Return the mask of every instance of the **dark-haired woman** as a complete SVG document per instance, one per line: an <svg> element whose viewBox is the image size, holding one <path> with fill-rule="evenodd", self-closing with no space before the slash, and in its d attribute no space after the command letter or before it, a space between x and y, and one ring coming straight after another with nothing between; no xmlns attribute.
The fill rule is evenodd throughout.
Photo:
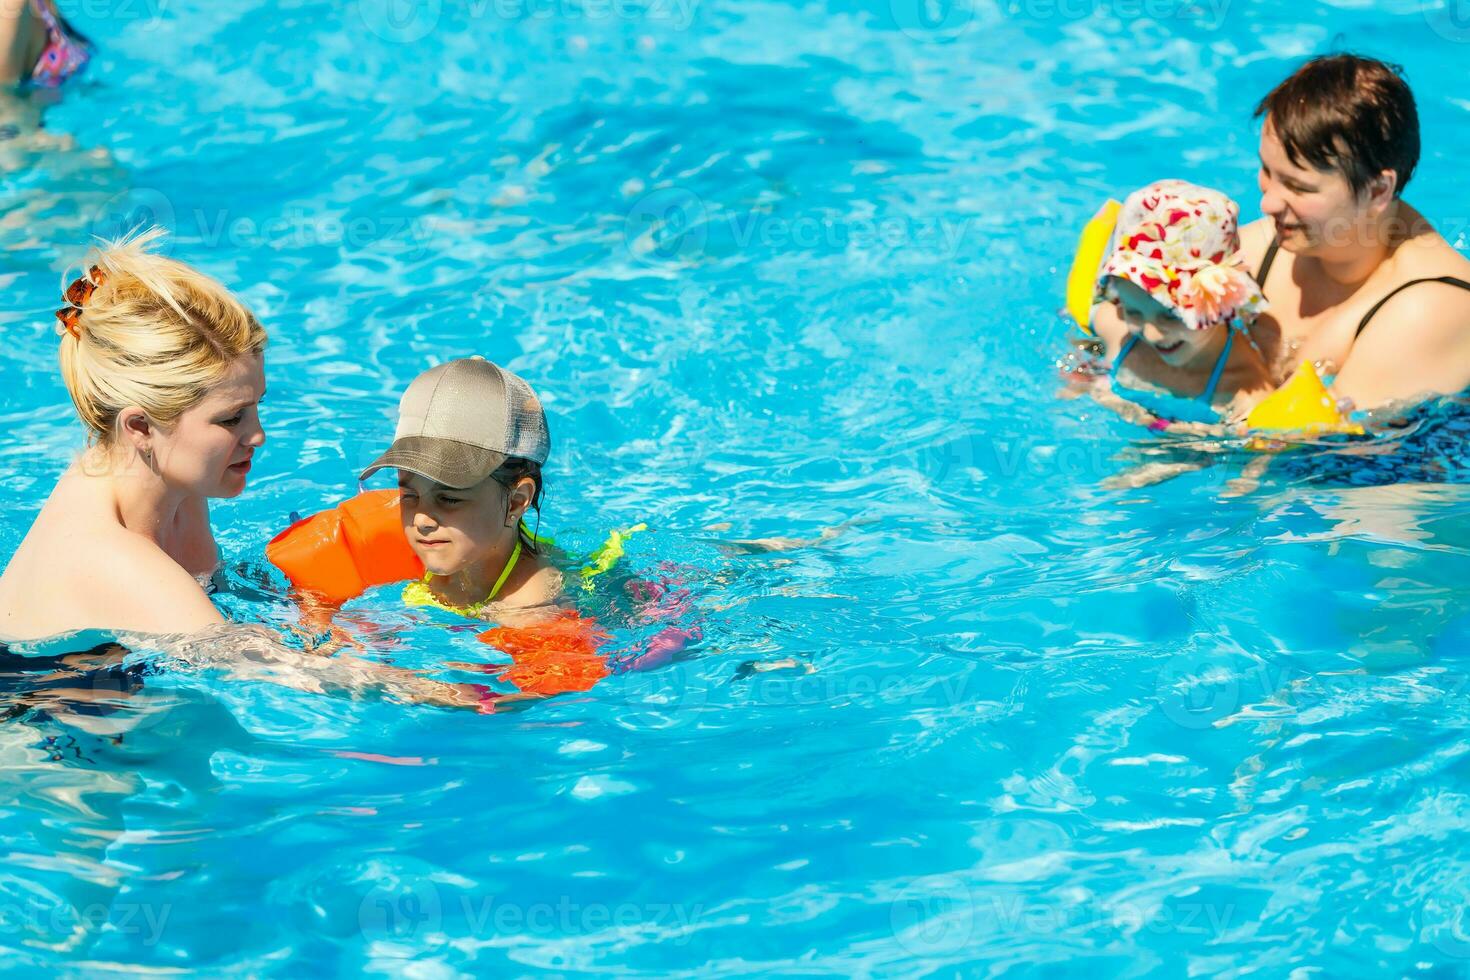
<svg viewBox="0 0 1470 980"><path fill-rule="evenodd" d="M1282 380L1305 359L1339 367L1333 391L1360 410L1461 391L1470 385L1470 263L1401 198L1419 160L1419 126L1413 95L1396 67L1345 53L1311 60L1262 99L1256 114L1264 120L1260 141L1260 185L1264 218L1242 229L1242 251L1271 304L1254 331Z"/></svg>

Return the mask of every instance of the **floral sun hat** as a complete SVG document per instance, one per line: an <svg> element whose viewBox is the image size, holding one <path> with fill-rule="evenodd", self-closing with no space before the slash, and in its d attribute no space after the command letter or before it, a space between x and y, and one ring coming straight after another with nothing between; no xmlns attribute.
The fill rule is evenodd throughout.
<svg viewBox="0 0 1470 980"><path fill-rule="evenodd" d="M1099 272L1095 296L1098 302L1114 298L1110 280L1115 277L1132 282L1182 319L1190 329L1204 329L1239 317L1249 322L1268 306L1259 285L1245 270L1239 253L1238 206L1226 194L1178 180L1158 181L1130 195L1122 206L1114 236L1115 248Z"/></svg>

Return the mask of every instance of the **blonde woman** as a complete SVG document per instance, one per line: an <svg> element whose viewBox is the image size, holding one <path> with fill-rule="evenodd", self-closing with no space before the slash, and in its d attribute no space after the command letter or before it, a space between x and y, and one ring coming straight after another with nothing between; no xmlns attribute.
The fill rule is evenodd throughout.
<svg viewBox="0 0 1470 980"><path fill-rule="evenodd" d="M72 283L58 317L61 374L88 435L89 447L63 475L0 579L0 635L24 639L89 628L159 633L193 632L223 621L202 587L219 561L209 522L208 499L234 497L244 490L254 454L264 441L257 408L265 392L263 355L268 337L255 316L222 285L191 267L148 250L160 234L155 230L102 249L86 274Z"/></svg>
<svg viewBox="0 0 1470 980"><path fill-rule="evenodd" d="M236 497L245 489L255 456L265 441L258 408L266 390L263 357L268 338L258 319L226 287L195 269L150 250L162 233L154 229L103 247L66 291L66 305L57 314L62 377L88 436L88 447L62 476L0 578L0 638L31 641L87 628L118 634L192 634L196 641L169 650L196 664L220 666L236 671L268 661L269 679L312 690L380 686L406 699L451 704L478 703L478 693L354 658L305 657L279 644L262 628L228 630L205 590L219 559L209 520L208 499Z"/></svg>

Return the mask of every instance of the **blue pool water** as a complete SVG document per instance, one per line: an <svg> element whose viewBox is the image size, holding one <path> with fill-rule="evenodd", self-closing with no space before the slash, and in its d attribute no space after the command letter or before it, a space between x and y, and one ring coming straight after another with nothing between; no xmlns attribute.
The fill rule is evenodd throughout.
<svg viewBox="0 0 1470 980"><path fill-rule="evenodd" d="M46 132L0 142L2 555L9 556L81 438L54 369L57 283L90 238L148 216L172 228L174 252L237 287L270 327L268 441L245 496L214 508L235 589L220 601L240 619L288 622L290 605L256 584L266 539L290 514L338 500L390 433L396 396L417 372L447 356L481 352L529 378L546 399L555 440L544 526L576 544L640 519L655 528L629 545L632 568L676 567L695 592L706 637L689 659L499 717L325 697L160 664L144 679L102 670L89 683L133 690L114 710L65 719L26 707L39 670L7 664L0 757L0 947L15 972L181 970L256 976L536 974L1460 975L1470 971L1470 680L1463 416L1438 408L1391 453L1319 452L1272 466L1253 494L1232 494L1240 456L1141 491L1105 490L1104 478L1181 453L1058 391L1060 278L1076 231L1101 198L1166 175L1222 187L1256 216L1254 102L1308 54L1350 48L1406 63L1421 106L1426 154L1408 197L1466 250L1470 108L1463 82L1470 32L1454 5L1230 2L570 0L167 3L64 6L101 47L89 80L45 113ZM472 636L378 594L353 613L371 655L421 669L484 655ZM817 534L843 529L823 546L735 557L719 540ZM791 658L798 667L753 674L740 665Z"/></svg>

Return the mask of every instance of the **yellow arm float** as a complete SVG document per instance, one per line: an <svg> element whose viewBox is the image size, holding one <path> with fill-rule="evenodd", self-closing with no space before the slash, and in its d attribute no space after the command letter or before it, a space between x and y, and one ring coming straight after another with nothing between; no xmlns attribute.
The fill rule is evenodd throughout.
<svg viewBox="0 0 1470 980"><path fill-rule="evenodd" d="M1289 380L1255 407L1247 416L1245 425L1252 430L1327 433L1365 434L1362 426L1347 420L1339 411L1335 400L1322 382L1312 364L1305 360Z"/></svg>
<svg viewBox="0 0 1470 980"><path fill-rule="evenodd" d="M1066 291L1066 309L1083 332L1091 337L1090 314L1095 292L1098 271L1107 257L1108 246L1117 221L1121 203L1110 198L1085 226L1080 236L1077 250L1068 277Z"/></svg>

